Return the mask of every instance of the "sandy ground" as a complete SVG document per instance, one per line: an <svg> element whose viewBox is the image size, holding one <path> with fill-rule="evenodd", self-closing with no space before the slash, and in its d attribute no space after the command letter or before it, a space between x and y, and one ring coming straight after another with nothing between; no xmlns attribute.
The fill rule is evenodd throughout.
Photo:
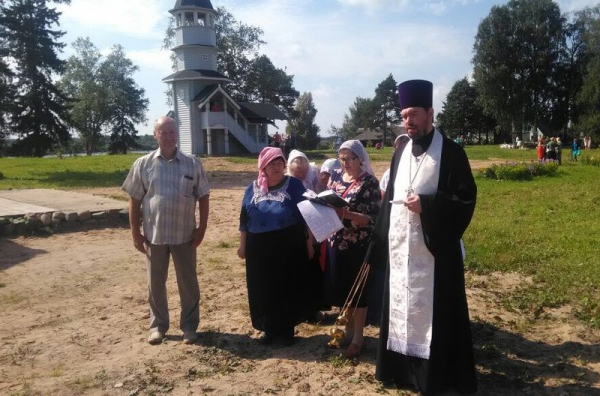
<svg viewBox="0 0 600 396"><path fill-rule="evenodd" d="M254 166L232 164L222 159L209 159L204 162L212 185L209 230L198 254L198 270L202 296L200 338L196 345L184 346L178 329L179 305L175 276L172 272L168 283L171 316L171 329L165 342L157 347L146 344L148 313L144 256L134 251L127 228L98 229L41 237L2 239L0 245L0 395L263 395L332 395L413 394L386 387L374 380L377 327L368 326L366 346L360 360L350 361L340 357L340 351L325 347L336 312L326 312L321 323L297 326L297 343L290 347L263 347L256 344L257 332L250 326L247 303L244 262L236 257L238 209L244 187L255 175ZM530 281L513 273L482 276L467 274L469 299L481 395L600 395L600 333L581 326L568 306L533 317L504 310L500 303L502 294ZM81 191L114 197L122 195L117 189L90 189ZM386 164L375 163L376 174L381 174Z"/></svg>

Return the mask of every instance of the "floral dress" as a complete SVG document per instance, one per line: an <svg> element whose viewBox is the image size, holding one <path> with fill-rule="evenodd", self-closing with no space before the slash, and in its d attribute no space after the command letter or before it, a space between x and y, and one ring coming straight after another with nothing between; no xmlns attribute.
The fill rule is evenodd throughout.
<svg viewBox="0 0 600 396"><path fill-rule="evenodd" d="M381 197L378 180L372 175L365 173L356 182L343 182L341 170L335 170L332 174L329 188L341 194L348 203L350 211L366 214L371 218L371 222L365 226L358 226L347 220L342 221L345 227L328 239L328 259L326 265L326 285L325 289L326 299L329 304L342 307L346 299L363 263L375 220L380 211ZM368 305L367 300L368 290L364 290L359 302L354 301L353 306L363 307Z"/></svg>

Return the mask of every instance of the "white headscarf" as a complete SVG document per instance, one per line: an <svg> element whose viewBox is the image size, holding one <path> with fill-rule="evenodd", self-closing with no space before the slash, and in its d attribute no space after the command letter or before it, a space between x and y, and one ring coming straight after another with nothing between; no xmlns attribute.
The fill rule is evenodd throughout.
<svg viewBox="0 0 600 396"><path fill-rule="evenodd" d="M338 159L334 158L330 158L330 159L325 160L321 167L320 172L326 172L331 174L333 170L337 169L341 169L341 164L340 164Z"/></svg>
<svg viewBox="0 0 600 396"><path fill-rule="evenodd" d="M289 175L290 173L290 166L293 160L299 157L301 157L305 159L308 164L309 162L308 157L302 152L298 150L294 149L289 153L289 155L287 161L287 170Z"/></svg>
<svg viewBox="0 0 600 396"><path fill-rule="evenodd" d="M295 149L290 152L287 162L287 174L292 175L290 168L292 161L300 157L305 159L308 165L308 170L304 180L301 180L306 189L310 189L314 191L317 180L317 174L316 167L314 163L310 163L307 156L302 152Z"/></svg>
<svg viewBox="0 0 600 396"><path fill-rule="evenodd" d="M361 163L361 169L365 172L369 173L370 175L374 176L374 173L371 167L370 159L364 147L360 141L356 140L348 140L341 144L338 150L338 154L343 149L348 149L352 151L359 159Z"/></svg>

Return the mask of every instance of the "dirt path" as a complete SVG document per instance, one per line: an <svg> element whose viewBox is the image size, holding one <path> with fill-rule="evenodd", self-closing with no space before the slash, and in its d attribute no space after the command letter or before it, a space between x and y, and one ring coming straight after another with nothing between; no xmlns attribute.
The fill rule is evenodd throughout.
<svg viewBox="0 0 600 396"><path fill-rule="evenodd" d="M59 234L44 238L0 239L0 395L202 395L254 395L267 394L346 395L399 394L396 390L384 388L373 379L378 327L368 327L366 348L359 362L350 362L339 357L339 352L325 347L326 334L335 316L334 312L326 313L323 323L298 325L298 342L289 348L269 348L256 345L257 334L249 324L244 265L236 256L238 208L244 187L255 174L253 166L231 164L221 159L206 160L212 185L210 222L207 238L199 250L199 279L202 293L200 339L196 345L184 346L178 329L179 305L175 278L172 272L168 285L171 310L171 328L167 341L155 347L146 344L148 316L146 297L146 273L143 257L132 248L128 229L97 229L84 232ZM473 325L481 395L600 395L600 334L580 326L567 306L534 319L502 310L500 303L501 294L529 280L513 274L485 276L468 275L470 309ZM85 191L114 197L123 196L117 189L97 189ZM385 164L376 163L376 172L383 172Z"/></svg>

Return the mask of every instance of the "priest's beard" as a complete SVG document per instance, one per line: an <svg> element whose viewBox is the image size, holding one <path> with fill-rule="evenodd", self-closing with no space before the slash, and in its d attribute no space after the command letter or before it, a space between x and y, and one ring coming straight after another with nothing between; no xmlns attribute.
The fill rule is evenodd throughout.
<svg viewBox="0 0 600 396"><path fill-rule="evenodd" d="M427 126L423 128L419 128L415 125L409 125L406 127L409 137L413 140L418 140L422 138L430 132L433 130L429 130ZM414 133L412 135L409 131L408 133L408 128L414 128L416 129Z"/></svg>

